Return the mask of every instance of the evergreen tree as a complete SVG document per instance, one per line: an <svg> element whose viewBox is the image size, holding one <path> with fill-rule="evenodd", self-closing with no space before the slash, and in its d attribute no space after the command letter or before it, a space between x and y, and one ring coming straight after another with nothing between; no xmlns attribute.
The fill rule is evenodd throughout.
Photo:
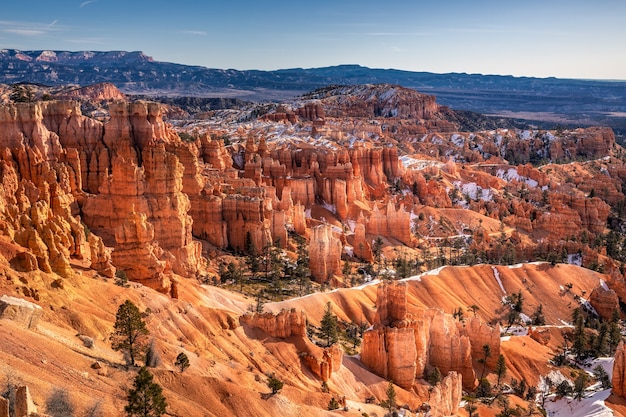
<svg viewBox="0 0 626 417"><path fill-rule="evenodd" d="M131 365L135 366L135 358L145 349L149 332L143 319L142 315L136 305L127 299L122 305L120 305L116 314L116 321L114 325L114 331L111 336L113 350L120 351L126 354Z"/></svg>
<svg viewBox="0 0 626 417"><path fill-rule="evenodd" d="M429 384L434 386L442 380L442 375L438 367L434 367L433 371L431 372L426 376L426 380Z"/></svg>
<svg viewBox="0 0 626 417"><path fill-rule="evenodd" d="M260 270L259 256L258 255L257 250L251 236L250 232L246 232L245 247L247 255L246 262L252 274L252 279L256 279L256 275Z"/></svg>
<svg viewBox="0 0 626 417"><path fill-rule="evenodd" d="M586 345L587 339L585 331L584 320L583 315L579 314L576 319L573 337L572 347L572 351L576 354L576 358L580 359L584 353Z"/></svg>
<svg viewBox="0 0 626 417"><path fill-rule="evenodd" d="M621 340L622 339L620 325L619 326L620 320L620 316L618 311L614 310L611 320L609 324L609 353L613 354L615 349Z"/></svg>
<svg viewBox="0 0 626 417"><path fill-rule="evenodd" d="M609 331L609 324L602 322L598 330L598 334L594 341L593 350L595 358L596 357L602 356L606 354L608 349L610 336Z"/></svg>
<svg viewBox="0 0 626 417"><path fill-rule="evenodd" d="M339 333L339 328L338 321L337 317L333 314L331 302L328 302L325 307L325 311L320 324L319 336L326 340L326 347L330 346L338 341Z"/></svg>
<svg viewBox="0 0 626 417"><path fill-rule="evenodd" d="M574 398L579 400L580 401L584 396L584 391L588 378L587 374L585 373L580 373L579 375L574 382L574 388L573 392L574 394Z"/></svg>
<svg viewBox="0 0 626 417"><path fill-rule="evenodd" d="M387 399L385 403L386 407L391 412L395 409L396 405L396 394L394 386L392 381L389 381L389 383L386 392Z"/></svg>
<svg viewBox="0 0 626 417"><path fill-rule="evenodd" d="M157 383L153 382L153 377L145 366L140 368L133 384L133 387L129 390L127 398L128 403L124 409L127 417L158 417L162 415L166 412L167 404L166 400L162 393L162 388Z"/></svg>
<svg viewBox="0 0 626 417"><path fill-rule="evenodd" d="M185 371L190 365L190 363L187 355L183 352L182 352L178 354L176 358L175 365L176 366L180 368L181 373Z"/></svg>
<svg viewBox="0 0 626 417"><path fill-rule="evenodd" d="M610 377L606 371L601 365L597 365L593 370L594 377L601 383L603 389L608 389L612 387L611 377Z"/></svg>
<svg viewBox="0 0 626 417"><path fill-rule="evenodd" d="M558 385L557 386L555 392L557 396L561 397L565 397L571 395L573 391L573 388L570 382L566 380L564 380Z"/></svg>
<svg viewBox="0 0 626 417"><path fill-rule="evenodd" d="M484 376L486 365L487 360L491 355L491 350L490 345L486 344L482 346L483 354L483 359L482 357L477 361L483 365L483 366L480 378L482 380Z"/></svg>
<svg viewBox="0 0 626 417"><path fill-rule="evenodd" d="M269 388L270 388L273 395L277 393L283 388L284 384L282 381L272 375L268 378L267 384Z"/></svg>
<svg viewBox="0 0 626 417"><path fill-rule="evenodd" d="M498 357L498 359L494 370L497 376L497 384L495 385L499 386L502 378L506 375L507 369L507 368L504 356L501 353Z"/></svg>
<svg viewBox="0 0 626 417"><path fill-rule="evenodd" d="M476 413L477 409L477 408L475 404L476 398L472 396L467 396L463 398L467 401L464 407L468 414L468 417L478 417L480 416Z"/></svg>
<svg viewBox="0 0 626 417"><path fill-rule="evenodd" d="M332 397L328 405L328 410L335 410L341 407L339 403L335 398L336 397Z"/></svg>
<svg viewBox="0 0 626 417"><path fill-rule="evenodd" d="M490 382L485 378L481 378L478 386L476 392L477 397L481 398L488 397L492 395L491 386Z"/></svg>

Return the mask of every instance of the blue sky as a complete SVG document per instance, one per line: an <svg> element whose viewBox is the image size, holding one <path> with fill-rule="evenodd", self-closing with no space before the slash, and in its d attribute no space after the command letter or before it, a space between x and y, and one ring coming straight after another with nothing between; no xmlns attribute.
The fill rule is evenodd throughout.
<svg viewBox="0 0 626 417"><path fill-rule="evenodd" d="M72 50L140 50L158 60L218 68L255 69L306 68L345 64L358 64L374 68L394 68L414 71L455 72L546 77L612 79L626 79L626 0L527 0L523 1L493 0L319 0L306 2L295 0L238 1L234 0L207 1L63 0L6 0L0 6L0 48Z"/></svg>

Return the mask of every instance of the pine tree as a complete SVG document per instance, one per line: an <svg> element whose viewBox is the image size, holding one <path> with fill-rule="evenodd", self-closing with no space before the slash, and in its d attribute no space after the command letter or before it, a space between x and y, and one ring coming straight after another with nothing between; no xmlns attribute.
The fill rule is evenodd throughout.
<svg viewBox="0 0 626 417"><path fill-rule="evenodd" d="M608 389L612 387L611 377L610 377L606 371L601 365L597 365L597 366L593 368L593 372L594 376L598 382L600 382L603 389Z"/></svg>
<svg viewBox="0 0 626 417"><path fill-rule="evenodd" d="M609 326L606 322L602 322L598 330L598 334L594 341L593 350L596 357L602 356L606 354L609 344L609 340L610 336L609 331Z"/></svg>
<svg viewBox="0 0 626 417"><path fill-rule="evenodd" d="M187 355L183 352L182 352L178 354L176 358L175 365L176 366L180 368L181 373L185 371L190 365L190 363Z"/></svg>
<svg viewBox="0 0 626 417"><path fill-rule="evenodd" d="M491 356L491 350L490 345L486 344L482 346L482 348L484 356L477 361L483 365L483 366L480 378L482 380L484 376L485 370L486 368L487 358Z"/></svg>
<svg viewBox="0 0 626 417"><path fill-rule="evenodd" d="M328 410L330 410L330 411L338 409L340 406L339 402L334 398L336 397L332 397L328 405Z"/></svg>
<svg viewBox="0 0 626 417"><path fill-rule="evenodd" d="M273 395L277 393L283 388L284 384L282 381L272 375L268 378L267 384L269 388L270 388Z"/></svg>
<svg viewBox="0 0 626 417"><path fill-rule="evenodd" d="M392 381L389 381L388 387L386 391L387 398L386 403L386 407L388 408L389 412L392 412L394 408L395 410L396 404L396 394L394 386Z"/></svg>
<svg viewBox="0 0 626 417"><path fill-rule="evenodd" d="M162 393L162 388L157 383L153 382L153 377L145 366L140 368L138 373L134 381L133 386L129 391L127 397L128 403L124 409L127 417L158 417L162 415L166 412L167 404L166 400Z"/></svg>
<svg viewBox="0 0 626 417"><path fill-rule="evenodd" d="M498 359L494 370L497 376L497 384L495 385L499 386L502 378L506 375L507 369L507 368L504 356L501 353L498 357Z"/></svg>
<svg viewBox="0 0 626 417"><path fill-rule="evenodd" d="M337 317L333 314L331 302L328 302L325 307L324 314L321 320L320 325L319 336L326 340L326 347L330 346L338 341L339 333L339 329Z"/></svg>
<svg viewBox="0 0 626 417"><path fill-rule="evenodd" d="M614 350L622 339L620 325L619 326L620 320L620 316L618 311L614 310L611 320L609 324L609 353L612 354L614 353Z"/></svg>
<svg viewBox="0 0 626 417"><path fill-rule="evenodd" d="M438 367L434 367L433 371L428 374L426 378L427 382L429 382L429 384L434 386L442 380L442 376L440 371Z"/></svg>
<svg viewBox="0 0 626 417"><path fill-rule="evenodd" d="M574 388L573 392L574 394L574 398L579 400L580 401L584 396L584 391L588 378L586 373L580 373L579 375L574 382Z"/></svg>
<svg viewBox="0 0 626 417"><path fill-rule="evenodd" d="M468 417L478 417L480 416L476 413L477 407L475 404L476 400L475 396L471 395L469 395L462 398L466 401L464 408L467 412L468 413Z"/></svg>
<svg viewBox="0 0 626 417"><path fill-rule="evenodd" d="M572 349L575 354L577 359L580 359L583 354L584 353L587 341L584 324L584 320L583 316L579 314L576 319L573 338Z"/></svg>
<svg viewBox="0 0 626 417"><path fill-rule="evenodd" d="M116 316L116 321L114 325L114 331L111 337L113 350L124 352L128 357L130 364L135 367L135 359L139 354L145 350L149 332L137 306L127 299L123 304L119 306Z"/></svg>

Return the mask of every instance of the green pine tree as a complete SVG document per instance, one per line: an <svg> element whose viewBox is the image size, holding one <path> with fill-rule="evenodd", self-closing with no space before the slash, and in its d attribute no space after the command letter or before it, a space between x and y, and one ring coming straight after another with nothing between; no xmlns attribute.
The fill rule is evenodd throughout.
<svg viewBox="0 0 626 417"><path fill-rule="evenodd" d="M331 302L328 302L325 307L324 314L320 323L319 336L326 341L326 347L330 346L338 341L339 335L339 328L338 321L337 317L333 314Z"/></svg>
<svg viewBox="0 0 626 417"><path fill-rule="evenodd" d="M389 381L388 387L386 391L387 398L386 402L386 406L388 409L390 413L395 409L396 405L396 394L394 386L392 381Z"/></svg>
<svg viewBox="0 0 626 417"><path fill-rule="evenodd" d="M507 368L504 356L501 353L498 357L498 359L494 370L497 376L497 384L495 385L499 386L502 378L506 375L507 369Z"/></svg>
<svg viewBox="0 0 626 417"><path fill-rule="evenodd" d="M276 394L277 393L283 388L284 384L281 380L272 375L273 376L270 376L267 382L268 387L271 389L272 394Z"/></svg>
<svg viewBox="0 0 626 417"><path fill-rule="evenodd" d="M147 343L147 336L149 332L143 319L142 315L136 305L127 299L122 305L120 305L116 314L116 321L114 325L114 331L111 336L113 350L120 351L126 354L131 365L135 367L135 360L138 355L145 351Z"/></svg>
<svg viewBox="0 0 626 417"><path fill-rule="evenodd" d="M133 386L129 391L127 397L128 403L124 409L127 417L157 417L161 416L166 412L167 404L166 399L162 393L162 389L157 383L153 382L153 378L146 367L141 367L134 381Z"/></svg>
<svg viewBox="0 0 626 417"><path fill-rule="evenodd" d="M181 373L185 371L190 365L190 363L187 355L183 352L182 352L177 355L175 363L175 366L179 367L181 371Z"/></svg>

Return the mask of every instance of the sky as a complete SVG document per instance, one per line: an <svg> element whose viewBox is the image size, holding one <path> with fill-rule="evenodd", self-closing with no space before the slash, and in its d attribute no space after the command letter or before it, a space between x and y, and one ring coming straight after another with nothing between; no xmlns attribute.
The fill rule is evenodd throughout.
<svg viewBox="0 0 626 417"><path fill-rule="evenodd" d="M626 0L375 0L317 0L313 1L161 0L4 0L0 6L0 49L43 50L142 51L156 60L225 69L261 69L308 68L347 64L357 64L373 68L391 68L413 71L474 73L522 76L594 79L626 79Z"/></svg>

